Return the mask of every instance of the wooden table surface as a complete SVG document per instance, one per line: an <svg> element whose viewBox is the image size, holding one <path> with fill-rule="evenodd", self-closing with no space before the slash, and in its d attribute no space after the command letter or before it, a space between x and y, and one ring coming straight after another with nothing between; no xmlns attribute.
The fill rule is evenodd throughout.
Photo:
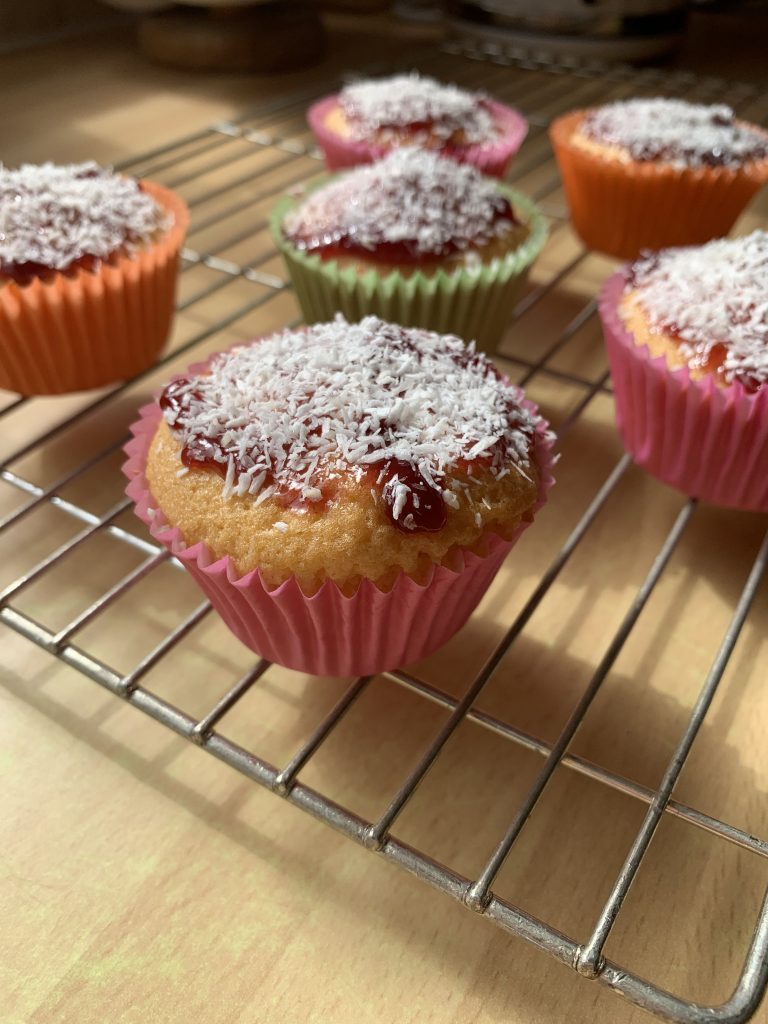
<svg viewBox="0 0 768 1024"><path fill-rule="evenodd" d="M649 1017L252 784L2 626L0 742L0 1019L8 1024L235 1024L384 1021L450 1024L639 1024ZM766 518L698 508L677 552L571 747L574 752L649 787L658 785L715 651L766 525ZM127 47L114 42L8 57L1 68L3 161L92 158L117 162L360 60L353 43L336 51L324 69L272 80L193 78L146 67ZM608 644L683 500L632 468L504 662L481 700L482 708L553 742ZM688 998L714 1004L727 998L737 977L766 882L766 861L666 815L605 952L614 960ZM494 886L503 897L581 941L588 936L644 814L644 805L561 767ZM470 877L482 866L540 765L540 757L465 722L398 822L394 834ZM469 627L419 669L425 677L457 694L513 618L621 452L608 395L597 394L567 436L553 500L508 562ZM768 833L768 698L765 681L768 587L764 585L675 796L759 836ZM446 716L383 678L371 686L300 778L365 817L379 812ZM219 727L275 764L286 763L345 685L275 669ZM88 648L125 670L200 600L190 581L167 565L86 631ZM211 617L147 679L147 686L186 709L203 715L254 659ZM143 398L176 367L173 362L13 467L43 486L123 432ZM28 614L63 624L135 563L106 540L23 598ZM591 255L504 342L508 355L534 352L590 297L613 264ZM70 536L75 528L47 505L0 539L2 586ZM195 348L193 357L288 322L298 314L292 296L284 292ZM80 396L32 405L4 422L0 459L84 402ZM606 367L594 317L551 365L596 380ZM72 489L73 497L99 513L120 495L117 454ZM529 390L557 426L571 413L583 392L539 373ZM217 295L178 316L173 347L227 315L232 299ZM559 226L535 270L532 285L545 281L579 251L568 226ZM182 298L207 285L205 272L194 268L184 279ZM552 171L550 164L524 177L519 186L533 193ZM20 505L18 493L2 488L0 515ZM756 203L739 228L765 222L765 206Z"/></svg>

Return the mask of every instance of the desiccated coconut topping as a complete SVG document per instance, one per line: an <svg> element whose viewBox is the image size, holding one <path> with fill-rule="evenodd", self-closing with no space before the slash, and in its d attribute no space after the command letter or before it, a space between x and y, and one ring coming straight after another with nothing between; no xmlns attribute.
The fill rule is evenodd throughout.
<svg viewBox="0 0 768 1024"><path fill-rule="evenodd" d="M332 247L375 251L383 247L396 246L406 251L402 255L443 255L486 244L507 232L516 222L509 204L494 180L486 177L472 166L459 164L433 152L409 147L395 150L375 164L362 166L312 193L302 204L285 217L284 232L298 247L310 251Z"/></svg>
<svg viewBox="0 0 768 1024"><path fill-rule="evenodd" d="M716 240L703 246L670 249L644 255L632 265L627 289L638 288L638 297L653 329L671 333L679 340L684 355L704 364L717 347L724 348L721 370L726 381L739 380L752 391L768 382L768 232L756 231L749 236L732 240Z"/></svg>
<svg viewBox="0 0 768 1024"><path fill-rule="evenodd" d="M341 317L297 331L287 330L216 357L207 373L171 383L160 400L166 420L182 445L184 467L209 466L224 476L223 495L252 495L257 504L271 497L320 508L338 490L333 481L351 477L367 484L383 500L395 525L406 530L438 530L445 522L445 506L458 507L469 491L450 475L458 468L481 462L496 478L529 470L536 419L521 405L522 391L505 383L488 359L456 337L390 324L371 316L350 325Z"/></svg>
<svg viewBox="0 0 768 1024"><path fill-rule="evenodd" d="M743 163L768 158L768 134L736 120L732 109L725 105L692 104L681 100L655 98L619 101L589 111L580 125L579 133L595 141L624 148L635 161L659 160L681 166L739 166Z"/></svg>
<svg viewBox="0 0 768 1024"><path fill-rule="evenodd" d="M143 192L136 181L103 168L92 162L65 166L24 164L17 169L0 168L0 271L11 274L23 267L64 270L83 257L105 258L117 251L148 240L158 231L168 227L168 217L151 196Z"/></svg>
<svg viewBox="0 0 768 1024"><path fill-rule="evenodd" d="M453 85L444 85L431 78L412 73L373 80L358 81L347 86L339 93L339 103L355 139L365 139L385 129L408 129L421 130L447 142L458 134L463 144L485 143L494 138L496 131L488 100L483 94L467 92Z"/></svg>

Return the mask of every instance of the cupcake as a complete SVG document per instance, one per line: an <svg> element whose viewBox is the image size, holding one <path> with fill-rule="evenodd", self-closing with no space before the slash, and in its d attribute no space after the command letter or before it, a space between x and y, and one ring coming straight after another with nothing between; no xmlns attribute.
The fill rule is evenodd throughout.
<svg viewBox="0 0 768 1024"><path fill-rule="evenodd" d="M96 387L134 376L154 363L168 336L173 310L179 253L188 223L188 211L179 196L153 183L137 181L90 163L57 167L51 163L0 169L0 387L26 395L49 395Z"/></svg>
<svg viewBox="0 0 768 1024"><path fill-rule="evenodd" d="M370 674L421 658L447 641L467 621L512 546L545 500L551 481L551 435L534 407L487 360L456 337L392 325L371 316L353 325L338 316L334 321L286 331L230 349L172 381L155 403L144 408L127 450L128 493L153 536L181 560L238 638L261 655L285 666L320 675Z"/></svg>
<svg viewBox="0 0 768 1024"><path fill-rule="evenodd" d="M272 213L272 232L284 257L306 321L330 319L339 310L351 320L372 314L403 324L458 334L484 350L493 351L506 326L531 264L543 247L547 233L547 221L529 199L467 165L461 165L432 152L411 147L396 150L378 162L326 180L302 200L285 198Z"/></svg>
<svg viewBox="0 0 768 1024"><path fill-rule="evenodd" d="M444 85L431 78L412 73L373 80L362 80L348 85L337 94L325 98L308 109L308 123L331 171L372 162L400 146L415 146L439 151L459 162L473 164L486 174L502 177L526 136L528 126L521 114L481 93L468 92L453 85Z"/></svg>
<svg viewBox="0 0 768 1024"><path fill-rule="evenodd" d="M698 244L726 235L754 194L768 181L768 132L737 119L728 106L691 104L680 100L657 98L625 100L590 110L573 112L553 122L550 133L575 229L588 247L624 259L634 259L643 249Z"/></svg>
<svg viewBox="0 0 768 1024"><path fill-rule="evenodd" d="M690 495L718 505L768 512L768 232L758 231L742 239L713 241L702 247L677 248L647 254L608 280L601 293L600 312L611 365L618 426L626 447L636 462L660 479Z"/></svg>

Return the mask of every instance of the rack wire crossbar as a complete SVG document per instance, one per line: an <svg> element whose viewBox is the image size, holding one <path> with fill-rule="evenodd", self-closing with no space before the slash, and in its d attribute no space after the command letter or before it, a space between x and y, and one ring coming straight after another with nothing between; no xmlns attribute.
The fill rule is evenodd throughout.
<svg viewBox="0 0 768 1024"><path fill-rule="evenodd" d="M588 532L601 516L631 464L626 455L617 462L573 527L511 624L459 698L409 671L384 672L383 679L444 709L449 715L378 819L369 821L302 782L300 774L370 685L368 676L353 681L284 766L274 765L217 732L218 724L269 671L270 663L259 659L202 717L189 714L143 686L142 682L212 611L204 600L125 673L77 643L78 634L162 564L181 567L164 549L118 524L129 503L123 497L99 516L63 493L105 464L126 438L111 441L79 464L43 486L28 478L18 465L119 398L185 352L194 350L290 289L287 281L269 267L274 249L245 265L226 254L267 227L263 207L288 187L305 182L321 171L318 154L302 122L303 110L315 91L288 97L234 120L220 123L125 162L123 168L141 176L157 175L170 186L189 190L193 219L188 248L184 249L182 276L201 266L215 278L178 305L188 312L240 281L264 290L174 347L149 371L96 397L23 444L0 463L0 481L29 499L0 519L0 539L10 536L36 511L49 506L83 527L0 591L0 621L123 700L269 790L573 968L664 1019L685 1024L746 1022L757 1008L768 981L768 892L764 900L733 996L718 1008L684 1000L604 957L604 946L663 815L667 814L760 857L768 858L768 841L673 798L673 790L720 683L768 566L768 534L760 547L691 715L657 789L649 788L570 751L571 742L634 629L698 509L695 500L683 504L626 613L555 742L549 742L477 707L478 698ZM557 767L565 768L646 805L646 815L591 932L581 943L502 898L491 886ZM509 808L508 827L477 878L468 878L394 836L391 829L460 724L468 720L541 757L544 763L519 806ZM506 55L499 49L463 53L475 60L456 64L461 47L454 44L449 66L440 52L419 55L419 67L512 100L529 118L531 146L508 175L512 182L543 174L532 194L545 208L557 231L566 218L554 195L560 187L544 132L551 118L571 107L664 84L665 91L702 99L721 96L725 86L755 121L764 115L765 99L756 87L651 70L569 68ZM20 607L17 598L101 532L143 555L140 562L64 625L46 624ZM536 378L575 389L579 399L557 427L561 441L597 396L611 396L607 371L589 377L551 363L595 319L595 301L589 300L535 356L502 355L524 384ZM523 297L511 315L514 323L546 303L589 254L578 250ZM239 220L234 230L207 247L194 244L195 237L233 216ZM5 423L23 412L32 400L11 396L0 412ZM254 172L243 173L253 152L275 157ZM242 161L243 167L222 183L215 178ZM259 183L278 171L280 182ZM500 68L517 73L509 81ZM246 147L235 156L227 147ZM247 199L238 193L248 183Z"/></svg>

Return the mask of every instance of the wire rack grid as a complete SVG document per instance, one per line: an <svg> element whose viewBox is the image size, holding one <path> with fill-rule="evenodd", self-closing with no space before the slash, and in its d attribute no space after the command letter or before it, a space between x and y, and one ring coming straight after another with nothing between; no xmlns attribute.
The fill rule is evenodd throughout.
<svg viewBox="0 0 768 1024"><path fill-rule="evenodd" d="M338 698L279 765L230 737L242 703L278 670L262 660L251 666L202 713L184 710L160 694L166 666L209 620L209 605L194 598L178 564L148 539L131 517L118 472L121 446L137 405L172 372L235 339L297 321L297 309L266 230L267 213L279 194L323 172L302 117L309 94L295 95L233 121L217 124L125 163L127 172L156 179L184 194L192 210L192 228L183 257L179 314L169 350L159 364L140 378L96 395L41 401L7 395L1 413L6 439L25 436L3 456L0 534L7 582L0 593L0 619L8 627L254 781L602 985L668 1021L747 1021L756 1010L768 979L768 897L755 918L742 914L734 994L716 1007L671 992L605 953L635 889L665 821L678 820L707 840L707 857L726 847L746 854L764 886L768 840L756 835L762 812L742 812L740 823L671 796L709 709L733 681L734 652L748 630L759 637L766 609L760 589L768 558L761 517L738 518L741 549L728 563L720 635L700 645L709 661L670 718L668 698L645 722L649 734L666 734L651 763L633 770L630 754L601 760L577 743L603 715L605 698L634 644L636 670L618 692L630 715L661 621L669 611L666 593L687 569L687 584L674 590L678 635L694 634L696 558L723 526L723 515L672 494L640 473L620 451L610 419L611 391L592 294L612 264L584 250L571 233L545 128L553 117L572 107L637 93L663 92L703 100L727 98L742 116L762 121L768 101L757 87L652 70L570 68L488 51L466 53L456 44L451 51L423 53L409 65L490 92L524 110L532 129L509 177L544 207L553 232L526 294L516 308L499 357L504 368L531 392L555 424L562 453L560 492L521 548L519 573L504 570L480 610L493 628L449 653L404 671L339 683ZM563 773L590 782L597 801L619 796L639 810L617 848L621 854L597 891L599 912L571 938L551 915L531 913L504 890L505 867L535 825ZM492 822L493 840L471 873L404 838L406 823L466 725L535 759L516 794L483 793L483 815ZM399 689L441 714L383 797L378 813L365 816L307 781L306 774L374 684ZM578 643L579 624L594 636L562 693L559 710L531 729L524 708L523 664L539 657L531 670L533 702L544 675ZM161 574L179 617L157 621L154 642L145 649L117 642L127 599ZM627 541L612 525L639 502L647 504L654 522L629 569L610 569L583 585L597 550ZM580 613L572 639L536 645L534 626L570 573ZM58 575L74 563L101 566L97 578L64 585ZM595 586L611 601L597 635L586 609L599 600ZM101 558L105 539L119 554ZM702 912L696 905L687 913L695 925ZM670 674L663 657L657 674Z"/></svg>

